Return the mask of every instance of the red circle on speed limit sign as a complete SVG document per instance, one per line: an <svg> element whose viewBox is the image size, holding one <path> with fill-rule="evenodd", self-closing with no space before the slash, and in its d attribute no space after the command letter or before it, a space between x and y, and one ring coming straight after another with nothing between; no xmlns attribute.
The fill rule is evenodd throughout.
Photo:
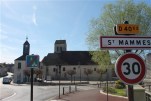
<svg viewBox="0 0 151 101"><path fill-rule="evenodd" d="M142 58L136 54L132 53L128 53L126 54L125 54L119 57L117 61L116 60L115 70L116 74L124 83L132 85L133 84L135 84L141 82L145 76L146 72L146 69L145 64Z"/></svg>

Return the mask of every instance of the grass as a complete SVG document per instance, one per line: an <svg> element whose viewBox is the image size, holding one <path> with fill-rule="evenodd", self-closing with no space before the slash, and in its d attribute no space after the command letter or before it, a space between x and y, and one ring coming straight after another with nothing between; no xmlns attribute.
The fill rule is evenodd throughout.
<svg viewBox="0 0 151 101"><path fill-rule="evenodd" d="M118 89L114 88L116 92L115 95L124 96L126 96L126 90L124 89Z"/></svg>
<svg viewBox="0 0 151 101"><path fill-rule="evenodd" d="M108 93L115 95L124 96L126 96L126 90L124 89L118 89L113 87L109 87L108 89ZM103 88L103 91L106 92L106 88Z"/></svg>

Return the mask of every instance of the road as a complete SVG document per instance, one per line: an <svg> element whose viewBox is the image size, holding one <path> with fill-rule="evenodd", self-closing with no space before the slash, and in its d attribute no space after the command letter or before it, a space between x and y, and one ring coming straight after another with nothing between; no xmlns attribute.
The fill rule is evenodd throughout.
<svg viewBox="0 0 151 101"><path fill-rule="evenodd" d="M26 84L19 84L21 85L15 84L2 84L2 78L0 78L0 101L30 101L30 85ZM57 86L35 86L34 84L33 91L33 100L36 101L46 101L51 98L53 98L59 95L59 87ZM83 86L78 86L78 89L85 90L93 89L93 87ZM65 86L61 86L61 91L60 91L62 95L62 91L63 87L65 87L65 92L69 92L69 86ZM72 86L72 90L74 90L74 88L76 87Z"/></svg>

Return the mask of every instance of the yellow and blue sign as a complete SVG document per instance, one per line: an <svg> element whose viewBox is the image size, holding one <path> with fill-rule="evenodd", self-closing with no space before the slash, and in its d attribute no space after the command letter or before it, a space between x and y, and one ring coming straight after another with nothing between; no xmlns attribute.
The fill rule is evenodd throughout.
<svg viewBox="0 0 151 101"><path fill-rule="evenodd" d="M39 65L39 55L27 55L26 58L26 63L27 67L34 68L38 67Z"/></svg>

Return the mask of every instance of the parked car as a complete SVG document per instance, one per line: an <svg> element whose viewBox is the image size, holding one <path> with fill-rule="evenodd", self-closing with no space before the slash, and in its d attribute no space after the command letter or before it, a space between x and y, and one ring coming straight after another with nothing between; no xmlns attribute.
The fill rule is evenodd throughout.
<svg viewBox="0 0 151 101"><path fill-rule="evenodd" d="M12 80L12 78L10 77L4 77L3 80L3 84L10 84Z"/></svg>

